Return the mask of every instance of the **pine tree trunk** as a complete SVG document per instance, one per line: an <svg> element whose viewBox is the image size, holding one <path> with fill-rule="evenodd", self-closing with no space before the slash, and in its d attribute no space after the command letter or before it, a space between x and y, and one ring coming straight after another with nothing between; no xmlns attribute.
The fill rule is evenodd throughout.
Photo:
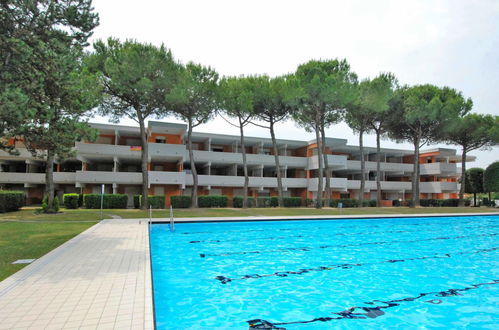
<svg viewBox="0 0 499 330"><path fill-rule="evenodd" d="M463 207L464 205L464 196L466 180L466 174L465 176L466 168L466 148L467 147L463 146L463 150L461 162L461 185L459 193L459 204L458 202L459 207Z"/></svg>
<svg viewBox="0 0 499 330"><path fill-rule="evenodd" d="M420 205L419 191L420 177L420 169L419 152L420 138L419 136L415 139L414 144L414 165L413 169L412 188L412 199L411 206L412 208L419 207Z"/></svg>
<svg viewBox="0 0 499 330"><path fill-rule="evenodd" d="M47 213L56 213L53 205L54 197L54 191L53 170L54 160L55 156L53 150L47 150L46 168L45 175L45 196L47 200L47 207L45 211Z"/></svg>
<svg viewBox="0 0 499 330"><path fill-rule="evenodd" d="M359 199L359 207L363 207L364 196L365 184L365 162L364 158L363 139L363 131L362 129L359 133L359 144L361 163L361 178L359 196L358 201Z"/></svg>
<svg viewBox="0 0 499 330"><path fill-rule="evenodd" d="M274 129L274 122L270 120L270 130L272 141L275 160L276 166L277 181L278 187L278 203L279 207L283 207L283 192L282 179L280 165L278 151L277 146Z"/></svg>
<svg viewBox="0 0 499 330"><path fill-rule="evenodd" d="M193 183L191 195L192 202L191 207L194 208L198 208L198 198L197 194L198 186L198 179L197 172L193 155L192 142L192 122L193 121L189 120L188 135L188 149L190 161L191 171L193 179Z"/></svg>
<svg viewBox="0 0 499 330"><path fill-rule="evenodd" d="M376 129L377 154L377 160L376 158L377 163L377 167L376 169L377 173L376 176L377 196L377 207L381 207L381 203L382 199L381 196L382 192L381 191L381 174L380 165L381 161L380 142L380 131Z"/></svg>
<svg viewBox="0 0 499 330"><path fill-rule="evenodd" d="M315 126L316 140L317 148L318 170L318 186L316 202L316 208L318 209L322 208L323 204L322 202L323 184L323 171L322 150L322 145L320 135L320 128L318 127L317 120Z"/></svg>
<svg viewBox="0 0 499 330"><path fill-rule="evenodd" d="M244 132L244 125L241 120L241 117L239 117L240 139L241 146L242 152L243 166L244 178L243 199L243 203L242 208L244 209L248 207L248 194L249 178L247 164L247 160L245 147Z"/></svg>
<svg viewBox="0 0 499 330"><path fill-rule="evenodd" d="M323 124L321 124L321 130L322 148L324 164L324 168L326 177L325 190L325 198L327 202L331 199L331 188L330 183L332 174L330 168L329 170L328 158L326 152L325 153L326 144L325 129Z"/></svg>
<svg viewBox="0 0 499 330"><path fill-rule="evenodd" d="M141 139L142 148L141 153L141 159L142 181L142 196L140 206L142 210L148 209L149 205L148 200L148 190L149 186L148 179L148 148L147 133L145 127L144 119L139 115L139 123Z"/></svg>

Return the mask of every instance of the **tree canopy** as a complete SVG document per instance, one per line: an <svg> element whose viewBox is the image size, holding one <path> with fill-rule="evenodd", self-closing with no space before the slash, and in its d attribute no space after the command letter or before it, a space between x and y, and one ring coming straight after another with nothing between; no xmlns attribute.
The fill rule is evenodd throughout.
<svg viewBox="0 0 499 330"><path fill-rule="evenodd" d="M487 192L499 192L499 161L496 161L488 166L485 171L484 174L484 191Z"/></svg>
<svg viewBox="0 0 499 330"><path fill-rule="evenodd" d="M163 45L157 47L151 44L144 44L131 40L121 41L110 38L107 42L97 41L94 45L95 51L87 60L88 66L99 75L103 93L103 99L99 106L100 113L109 117L111 122L117 122L124 117L132 119L139 124L141 141L142 199L141 207L144 209L148 207L148 145L145 121L150 118L157 118L165 116L169 113L170 105L168 101L168 97L177 84L180 67L174 60L170 51Z"/></svg>

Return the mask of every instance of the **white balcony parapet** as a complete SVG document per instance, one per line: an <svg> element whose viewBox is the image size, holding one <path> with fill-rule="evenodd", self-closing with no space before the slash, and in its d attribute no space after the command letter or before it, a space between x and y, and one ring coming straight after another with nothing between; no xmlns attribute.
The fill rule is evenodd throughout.
<svg viewBox="0 0 499 330"><path fill-rule="evenodd" d="M346 169L347 167L347 156L345 155L327 155L328 165L328 167L334 170L335 169ZM318 161L318 157L315 155L316 156L308 157L308 169L311 170L318 169L319 165Z"/></svg>
<svg viewBox="0 0 499 330"><path fill-rule="evenodd" d="M242 157L242 153L224 152L218 152L199 150L194 150L193 153L195 162L218 164L236 164L241 165L243 164ZM247 162L249 166L259 165L270 166L275 166L275 158L273 155L257 154L246 154ZM308 159L305 157L283 156L279 156L280 165L283 166L303 168L307 166ZM186 155L187 162L189 159L188 155Z"/></svg>
<svg viewBox="0 0 499 330"><path fill-rule="evenodd" d="M172 184L185 185L185 181L186 173L184 172L174 172L154 171L149 171L149 184Z"/></svg>
<svg viewBox="0 0 499 330"><path fill-rule="evenodd" d="M0 172L0 183L21 184L45 184L45 173L28 173L6 172ZM76 173L72 172L54 172L54 183L59 184L75 184Z"/></svg>
<svg viewBox="0 0 499 330"><path fill-rule="evenodd" d="M413 172L413 164L398 163L382 162L381 161L380 166L381 171L392 172ZM347 160L347 169L351 170L360 171L361 167L361 161L355 160ZM367 161L365 163L365 169L369 171L376 171L377 167L377 162Z"/></svg>
<svg viewBox="0 0 499 330"><path fill-rule="evenodd" d="M346 191L347 189L347 181L349 181L345 178L331 178L330 181L330 188L336 191ZM312 179L308 179L308 190L313 191L318 191L318 178L310 178ZM325 189L326 183L326 178L323 178L323 190Z"/></svg>
<svg viewBox="0 0 499 330"><path fill-rule="evenodd" d="M113 184L111 183L120 184L142 184L142 173L138 172L121 172L99 171L76 171L76 182L81 183Z"/></svg>
<svg viewBox="0 0 499 330"><path fill-rule="evenodd" d="M423 175L430 175L449 174L453 174L457 175L457 167L455 163L443 163L437 162L435 163L429 163L421 164L420 169L420 174Z"/></svg>
<svg viewBox="0 0 499 330"><path fill-rule="evenodd" d="M198 184L201 186L210 186L233 187L244 187L244 176L228 176L206 175L198 175ZM255 188L256 187L277 188L277 178L273 177L249 177L249 187ZM303 178L282 178L283 187L288 188L307 188L307 179ZM185 179L186 185L192 186L193 182L192 175L186 173Z"/></svg>
<svg viewBox="0 0 499 330"><path fill-rule="evenodd" d="M94 157L97 158L106 158L121 157L129 159L140 159L141 155L141 150L132 150L131 146L115 145L104 144L82 143L76 143L76 147L77 153L80 156L91 159Z"/></svg>

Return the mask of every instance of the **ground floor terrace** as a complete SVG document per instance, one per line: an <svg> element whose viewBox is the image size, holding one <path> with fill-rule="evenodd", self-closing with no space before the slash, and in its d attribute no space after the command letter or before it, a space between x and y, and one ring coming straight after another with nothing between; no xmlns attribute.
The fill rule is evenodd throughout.
<svg viewBox="0 0 499 330"><path fill-rule="evenodd" d="M133 195L141 195L141 185L135 184L88 183L86 184L56 184L56 195L62 200L63 193L100 194L104 184L104 194L128 194L128 207L133 208ZM420 182L420 199L453 199L458 198L456 182ZM411 199L411 182L390 182L381 182L382 193L381 191L382 206L388 207L392 206L394 200L401 201ZM241 186L226 186L223 181L217 180L208 186L200 185L198 189L198 196L211 195L224 195L228 197L229 206L232 206L232 197L241 196L245 193ZM157 184L151 183L148 190L150 195L165 196L165 207L169 207L171 196L191 196L192 186L186 186L171 184ZM44 185L4 184L4 189L25 191L28 205L40 204L44 194ZM358 198L360 193L360 180L345 180L345 187L332 186L331 199ZM317 195L317 182L314 181L315 187L284 187L283 197L302 197L304 207L307 199L315 199ZM265 187L250 185L247 195L255 198L279 196L277 187ZM377 200L376 181L366 181L366 187L364 194L364 200Z"/></svg>
<svg viewBox="0 0 499 330"><path fill-rule="evenodd" d="M152 286L149 241L149 228L147 219L110 219L101 221L35 261L0 283L0 329L154 329ZM313 216L300 215L301 211L308 212L312 210L296 209L294 215L239 217L219 217L191 217L200 213L181 213L185 218L176 218L176 222L205 221L263 220L304 219L363 218L357 214L350 216L325 214ZM16 219L24 221L42 221L44 215L37 215L37 218L30 217L30 210L0 216L0 232L3 224L10 224ZM77 217L87 210L77 210L63 213L63 217ZM413 216L429 215L415 213L424 209L413 210L402 208L398 211L411 212ZM145 215L139 211L128 211L130 216ZM487 214L495 210L489 209L477 209ZM126 216L117 210L106 210L106 214L113 212ZM57 222L55 215L44 219ZM277 210L257 210L260 212L271 211L278 215ZM393 214L392 217L407 216L407 214ZM455 210L473 212L472 208ZM456 215L456 213L442 213L438 215ZM157 217L156 221L164 221L168 219ZM321 210L325 212L337 212L333 210ZM205 215L215 215L207 211ZM387 217L386 213L378 217ZM443 212L451 212L446 208Z"/></svg>

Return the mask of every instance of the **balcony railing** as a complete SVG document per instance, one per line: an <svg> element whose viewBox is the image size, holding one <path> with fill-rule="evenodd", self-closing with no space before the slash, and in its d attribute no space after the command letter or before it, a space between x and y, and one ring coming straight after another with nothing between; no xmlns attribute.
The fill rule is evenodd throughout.
<svg viewBox="0 0 499 330"><path fill-rule="evenodd" d="M27 173L5 172L0 172L0 182L4 183L19 184L25 184L23 183L32 184L45 184L45 173ZM59 184L68 184L75 183L76 173L72 172L54 172L54 183Z"/></svg>

